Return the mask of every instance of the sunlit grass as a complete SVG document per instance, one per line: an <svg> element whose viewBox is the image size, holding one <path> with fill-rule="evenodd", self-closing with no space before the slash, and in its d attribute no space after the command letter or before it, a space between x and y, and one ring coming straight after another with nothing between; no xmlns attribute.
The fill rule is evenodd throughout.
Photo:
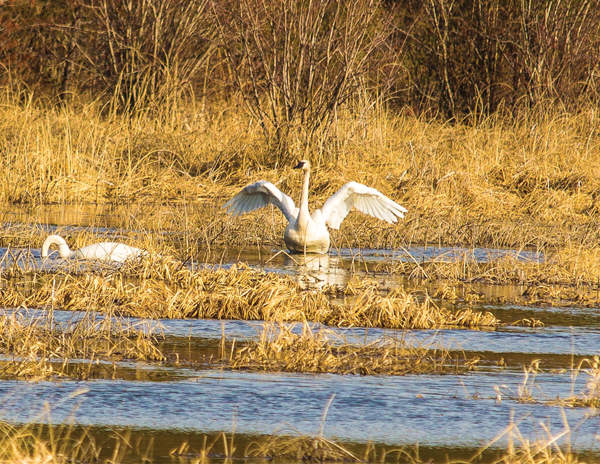
<svg viewBox="0 0 600 464"><path fill-rule="evenodd" d="M38 273L28 274L29 286L14 279L16 272L13 267L12 278L0 287L0 306L10 308L24 307L109 312L140 317L165 318L198 318L285 321L311 321L335 326L358 327L377 327L399 329L427 329L452 326L473 327L495 327L501 322L490 314L466 308L455 311L436 305L430 297L422 298L400 289L384 293L378 284L368 283L361 285L351 282L345 288L304 289L289 277L236 266L226 269L192 269L175 260L152 256L146 260L128 262L122 267L94 273L94 265L80 268L77 272ZM342 301L333 301L330 296L332 290L343 295Z"/></svg>
<svg viewBox="0 0 600 464"><path fill-rule="evenodd" d="M25 313L5 311L0 316L0 353L4 358L0 364L0 379L39 379L69 377L84 379L89 377L97 362L103 361L114 362L125 360L163 360L164 356L157 347L157 340L150 329L136 326L111 315L99 316L89 312L78 314L66 323L58 324L50 314L43 317L29 316Z"/></svg>
<svg viewBox="0 0 600 464"><path fill-rule="evenodd" d="M347 342L339 333L323 328L312 328L304 323L300 334L293 333L293 327L284 325L274 326L267 324L257 341L250 341L237 346L223 347L225 364L232 369L295 372L378 375L434 374L467 372L477 365L477 360L470 360L463 356L453 357L451 353L438 343L430 342L417 343L407 339L406 334L399 338L381 338L368 343Z"/></svg>
<svg viewBox="0 0 600 464"><path fill-rule="evenodd" d="M340 111L329 144L295 149L290 157L319 159L312 176L312 197L315 207L347 181L354 180L371 185L408 208L409 214L398 225L390 226L359 214L352 215L332 237L334 246L348 246L396 248L414 243L437 243L482 246L538 247L591 245L600 241L598 222L599 207L596 193L600 187L600 145L596 131L596 110L591 107L576 114L537 111L508 120L495 115L472 124L460 123L450 124L391 112L379 107L370 112ZM75 98L69 105L57 108L20 96L4 93L0 98L0 160L4 167L0 182L0 202L32 206L51 203L85 203L142 205L133 211L130 224L149 229L158 224L161 229L189 231L206 247L215 244L280 243L284 224L278 212L262 211L240 219L229 219L219 207L244 184L260 179L270 180L297 200L301 178L287 166L274 166L272 155L259 130L234 102L222 101L200 108L193 105L168 110L168 115L141 113L130 116L103 113L101 105ZM182 206L202 205L206 212L191 218ZM174 215L161 215L155 205L171 202Z"/></svg>

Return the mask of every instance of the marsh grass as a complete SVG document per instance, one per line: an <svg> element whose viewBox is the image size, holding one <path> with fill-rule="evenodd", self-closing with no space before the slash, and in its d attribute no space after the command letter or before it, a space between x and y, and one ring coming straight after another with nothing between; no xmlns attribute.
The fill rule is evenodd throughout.
<svg viewBox="0 0 600 464"><path fill-rule="evenodd" d="M382 256L377 263L369 263L363 260L360 250L354 250L350 269L352 273L358 262L360 268L380 275L400 276L423 281L436 282L448 289L435 294L435 298L472 305L487 303L509 303L504 300L487 299L468 290L467 284L519 285L525 287L514 303L527 305L538 304L558 305L567 303L580 306L597 306L600 295L600 251L598 247L569 246L555 249L531 258L520 254L516 249L498 258L492 254L486 259L475 255L475 249L452 255L442 255L426 260L418 260L410 255L407 249L398 250L393 257ZM63 236L73 249L101 241L118 241L142 248L154 255L178 257L188 265L200 262L219 262L226 253L233 253L226 247L202 246L203 239L212 242L211 237L201 237L188 233L190 220L182 222L184 229L176 233L139 229L107 230L101 233L95 228L60 227L53 232ZM48 233L42 227L24 225L17 223L5 223L0 226L0 244L8 247L0 258L1 275L7 278L20 276L24 273L34 274L54 268L73 273L87 272L92 266L96 272L116 270L119 266L109 263L98 262L93 265L64 261L56 259L48 261L42 266L35 260L39 255L33 248L40 248ZM257 255L264 249L265 257L272 257L272 251L255 244ZM277 231L262 227L262 234L277 236ZM211 234L226 234L225 229L215 230ZM261 243L257 233L254 242ZM53 258L58 256L54 251Z"/></svg>
<svg viewBox="0 0 600 464"><path fill-rule="evenodd" d="M19 427L4 423L0 423L0 459L6 463L41 464L61 463L70 460L74 462L81 460L97 460L98 450L92 438L86 435L80 436L75 436L69 427L58 427L52 430L53 440L43 439L45 428L31 425Z"/></svg>
<svg viewBox="0 0 600 464"><path fill-rule="evenodd" d="M184 441L169 452L171 459L200 464L245 459L270 461L276 459L294 462L322 463L327 462L399 463L420 464L433 462L433 459L421 459L418 446L388 447L371 443L351 446L328 439L319 434L305 436L290 428L277 431L272 435L252 440L246 444L236 435L222 433L204 437L204 443L197 446ZM152 461L156 447L152 439L143 439L127 431L114 432L107 437L97 438L93 429L82 429L70 425L60 426L29 424L18 426L2 423L0 427L0 461L9 464L58 464L68 462L96 462L100 463L145 462ZM518 423L514 423L502 434L487 446L482 448L470 459L454 459L448 456L442 457L443 461L452 464L479 462L488 462L498 464L573 464L592 461L583 461L571 449L569 443L560 445L560 440L569 436L569 428L553 435L546 427L534 441L520 433ZM506 449L496 449L493 453L486 454L497 441L508 437L509 443Z"/></svg>
<svg viewBox="0 0 600 464"><path fill-rule="evenodd" d="M598 198L600 155L597 132L597 109L583 107L576 115L558 110L524 113L511 119L495 116L451 124L394 112L377 105L368 110L339 109L327 145L320 141L305 147L290 147L289 158L311 157L316 166L312 178L312 206L318 205L347 181L354 180L373 186L408 208L408 217L393 227L354 212L332 237L335 247L397 248L415 243L440 243L473 246L546 247L591 246L600 242ZM267 209L244 218L231 219L219 207L245 184L262 178L273 182L297 200L301 178L287 166L276 166L271 148L249 116L239 111L238 101L216 101L199 107L191 103L161 113L106 114L101 104L78 98L59 108L7 90L0 95L0 154L4 169L0 181L0 201L27 207L51 203L81 203L141 205L133 210L131 222L150 230L159 222L162 229L185 230L202 241L204 248L217 244L266 243L280 245L284 225L279 213ZM161 217L154 205L168 203L175 214ZM189 206L204 205L204 212L188 215Z"/></svg>
<svg viewBox="0 0 600 464"><path fill-rule="evenodd" d="M266 325L257 341L249 341L241 345L230 344L230 348L223 347L227 366L234 369L294 372L378 375L435 374L466 372L476 367L478 361L457 357L453 358L450 352L437 343L431 342L418 344L407 339L406 335L396 338L383 338L367 343L350 343L340 334L325 328L315 328L303 323L300 335L293 333L294 326L284 325Z"/></svg>
<svg viewBox="0 0 600 464"><path fill-rule="evenodd" d="M287 436L273 436L262 442L254 442L249 445L246 450L247 457L266 459L280 458L305 462L319 463L326 462L349 462L353 463L370 462L367 458L369 451L369 446L365 450L365 456L359 456L337 443L320 436L308 436L287 434Z"/></svg>
<svg viewBox="0 0 600 464"><path fill-rule="evenodd" d="M504 432L499 435L468 462L479 462L478 459L482 452L502 439L508 440L506 450L501 453L501 457L493 463L498 464L576 464L582 462L577 454L572 451L571 428L563 413L563 429L557 432L551 430L550 426L542 422L538 426L541 430L537 430L536 438L532 439L522 433L519 428L520 421L515 421L511 416L511 422Z"/></svg>
<svg viewBox="0 0 600 464"><path fill-rule="evenodd" d="M594 414L600 406L600 357L582 358L576 365L572 365L569 369L565 369L560 373L569 375L571 382L571 395L564 397L548 397L543 391L536 381L538 374L544 371L541 367L541 360L534 360L528 365L523 365L523 380L514 393L496 386L496 401L501 402L503 393L509 398L522 403L532 403L571 408L590 408ZM585 385L576 393L578 379L585 374Z"/></svg>
<svg viewBox="0 0 600 464"><path fill-rule="evenodd" d="M429 297L421 298L399 289L383 295L378 285L364 285L357 293L355 284L350 285L352 295L339 302L333 302L327 292L316 289L306 290L289 277L251 269L241 265L226 269L191 269L184 264L169 258L151 257L140 262L130 262L115 270L102 272L83 272L79 274L51 273L37 273L28 277L36 281L25 288L12 278L0 287L0 306L8 308L24 307L107 312L140 317L163 318L200 318L281 321L311 321L335 326L427 329L450 326L473 327L495 327L501 322L489 313L481 313L468 308L454 311L438 306Z"/></svg>
<svg viewBox="0 0 600 464"><path fill-rule="evenodd" d="M447 258L443 256L421 262L414 260L386 260L372 270L405 275L416 278L438 279L495 284L519 284L530 285L541 284L579 286L600 286L600 248L596 246L587 248L581 247L568 247L556 249L537 259L516 256L516 251L503 257L484 260L475 259L472 252L465 252L457 258Z"/></svg>
<svg viewBox="0 0 600 464"><path fill-rule="evenodd" d="M60 425L32 423L23 424L18 426L2 422L0 426L0 461L9 464L59 464L77 462L111 463L132 462L149 462L152 458L152 441L137 439L133 437L131 432L127 431L108 433L106 431L99 436L90 428L82 427L72 423ZM50 420L50 412L46 412L46 419Z"/></svg>
<svg viewBox="0 0 600 464"><path fill-rule="evenodd" d="M556 399L549 401L550 404L569 407L573 408L578 407L586 407L595 410L600 408L600 356L596 356L581 360L571 371L571 377L574 386L578 377L585 374L585 387L577 394L574 393L570 396L566 398Z"/></svg>
<svg viewBox="0 0 600 464"><path fill-rule="evenodd" d="M27 379L40 379L56 377L71 377L82 379L90 377L96 363L102 361L115 362L125 360L161 361L165 359L157 346L157 339L150 329L137 326L110 316L100 317L89 312L73 318L64 324L58 324L53 318L51 313L46 317L28 316L22 313L5 311L0 316L0 353L4 358L0 363L0 377L4 379L22 378Z"/></svg>

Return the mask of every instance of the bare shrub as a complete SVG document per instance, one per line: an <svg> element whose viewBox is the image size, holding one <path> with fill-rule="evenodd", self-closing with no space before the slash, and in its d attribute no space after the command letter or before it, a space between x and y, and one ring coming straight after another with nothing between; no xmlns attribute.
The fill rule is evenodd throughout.
<svg viewBox="0 0 600 464"><path fill-rule="evenodd" d="M411 105L421 111L434 111L451 118L471 113L489 114L503 108L530 108L550 101L574 107L583 101L597 100L598 47L600 42L600 11L589 1L537 2L514 0L428 0L424 2L405 2L398 17L396 36L403 45L405 66L410 78L396 82L398 102Z"/></svg>
<svg viewBox="0 0 600 464"><path fill-rule="evenodd" d="M68 93L88 90L113 97L113 108L137 110L177 99L207 62L213 50L206 14L207 0L151 0L137 1L99 0L82 0L51 2L20 2L11 0L0 6L0 43L6 47L0 54L5 73L28 85L49 87L62 98Z"/></svg>
<svg viewBox="0 0 600 464"><path fill-rule="evenodd" d="M138 110L150 102L163 102L167 99L176 98L210 57L212 50L205 28L207 0L158 0L134 1L102 0L98 2L85 2L84 6L97 27L87 38L86 42L77 44L91 73L103 81L105 88L111 89L119 106ZM98 52L103 60L97 60Z"/></svg>
<svg viewBox="0 0 600 464"><path fill-rule="evenodd" d="M300 146L307 146L317 135L325 137L338 108L355 94L357 89L365 85L365 70L375 51L385 38L385 17L379 0L362 0L354 2L339 2L331 0L299 2L294 0L274 1L241 0L226 2L213 2L212 10L218 25L218 39L233 78L233 84L242 97L249 112L260 125L266 137L278 154L275 162L284 161L291 142L298 142Z"/></svg>

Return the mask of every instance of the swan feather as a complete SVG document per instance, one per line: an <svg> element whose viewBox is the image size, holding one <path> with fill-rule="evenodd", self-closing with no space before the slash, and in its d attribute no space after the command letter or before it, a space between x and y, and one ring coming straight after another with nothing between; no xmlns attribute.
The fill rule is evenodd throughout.
<svg viewBox="0 0 600 464"><path fill-rule="evenodd" d="M259 181L245 187L224 205L228 213L237 216L248 213L271 204L279 208L289 222L292 222L298 216L298 208L296 208L293 200L282 192L273 184L267 181Z"/></svg>
<svg viewBox="0 0 600 464"><path fill-rule="evenodd" d="M326 201L321 210L322 216L329 227L335 229L339 229L341 223L349 213L353 207L362 212L384 220L389 223L393 223L397 221L397 217L403 218L407 210L375 189L356 182L348 182ZM385 215L376 213L372 208L376 208L386 213Z"/></svg>

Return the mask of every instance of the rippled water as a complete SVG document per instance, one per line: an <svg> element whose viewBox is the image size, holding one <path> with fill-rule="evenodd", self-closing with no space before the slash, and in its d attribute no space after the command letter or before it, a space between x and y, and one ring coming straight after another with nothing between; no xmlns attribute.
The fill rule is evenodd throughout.
<svg viewBox="0 0 600 464"><path fill-rule="evenodd" d="M235 431L249 436L288 432L290 428L304 434L318 434L326 405L332 399L324 425L325 437L360 443L371 442L392 445L412 445L443 449L482 447L494 439L513 421L518 421L521 433L533 439L541 433L543 423L555 432L563 429L565 417L573 431L566 439L576 450L599 452L600 414L585 408L563 408L548 404L549 399L569 397L584 392L588 374L571 369L582 359L600 354L600 308L543 307L481 306L503 320L538 318L546 324L545 328L501 327L494 330L430 330L403 332L377 329L333 329L350 342L368 342L383 337L406 337L416 343L443 345L447 349L481 357L480 368L464 375L357 376L237 372L212 368L201 359L208 353L214 353L222 336L241 341L255 339L263 328L261 322L198 320L163 320L152 328L164 335L163 350L195 363L118 363L117 379L99 378L85 382L69 381L40 382L0 381L0 419L10 422L45 421L44 406L50 404L53 424L75 419L79 424L100 427L125 427L165 436ZM436 283L415 282L377 272L377 265L395 260L466 259L485 261L510 254L520 259L540 260L544 257L532 251L414 246L407 250L334 250L330 256L306 262L277 253L277 249L255 248L216 250L210 265L228 266L239 260L272 272L286 273L310 285L346 283L352 276L375 278L389 286L426 286L433 291ZM517 286L479 286L476 290L490 294L519 294L524 290ZM80 315L62 311L52 312L53 323L64 327ZM526 379L523 368L538 360L543 371ZM50 317L42 310L20 311L21 316L31 320ZM25 259L43 267L38 250L29 250ZM519 401L519 391L525 386L537 402ZM18 250L11 249L11 258L4 256L7 249L0 249L0 261L7 265ZM506 441L505 437L495 444L501 447ZM49 260L54 265L60 265L60 260ZM130 323L144 323L133 318Z"/></svg>

